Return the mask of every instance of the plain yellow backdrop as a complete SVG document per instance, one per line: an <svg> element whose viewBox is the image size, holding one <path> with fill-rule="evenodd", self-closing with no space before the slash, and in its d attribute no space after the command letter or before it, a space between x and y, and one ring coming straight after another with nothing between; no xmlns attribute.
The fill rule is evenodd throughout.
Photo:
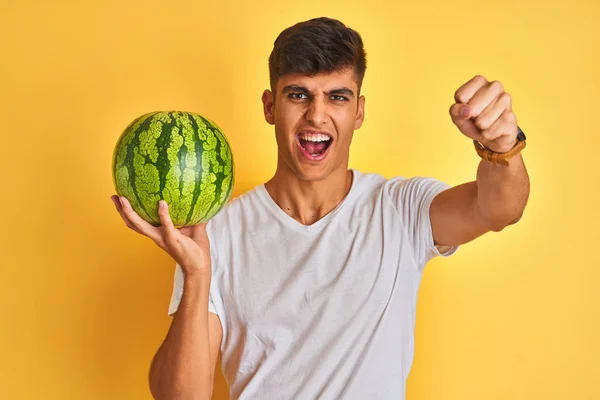
<svg viewBox="0 0 600 400"><path fill-rule="evenodd" d="M409 400L599 399L600 313L598 236L600 183L598 117L600 113L600 4L594 1L386 1L224 2L182 1L59 1L5 0L0 3L0 50L1 214L0 244L2 325L0 329L0 399L94 400L151 399L146 381L150 360L171 324L167 313L174 268L172 260L149 240L127 230L112 205L111 155L118 136L131 120L147 111L177 109L199 112L215 120L230 139L236 163L235 197L271 177L275 167L276 149L272 128L263 120L260 96L268 84L267 59L278 32L296 22L323 15L340 19L361 33L369 57L363 93L366 97L366 122L356 133L351 153L351 167L388 176L432 176L454 185L474 179L478 160L471 142L452 125L448 112L456 89L477 73L502 82L513 98L514 110L529 142L524 155L532 181L530 201L521 223L469 243L450 259L434 259L425 270L418 302L415 361L408 383ZM219 376L214 399L227 399L223 378Z"/></svg>

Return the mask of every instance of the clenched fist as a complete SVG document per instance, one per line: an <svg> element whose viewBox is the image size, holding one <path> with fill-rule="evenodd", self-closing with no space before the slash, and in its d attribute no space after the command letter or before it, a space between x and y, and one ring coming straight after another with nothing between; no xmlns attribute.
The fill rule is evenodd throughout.
<svg viewBox="0 0 600 400"><path fill-rule="evenodd" d="M455 93L454 98L456 102L450 108L450 114L453 122L464 135L479 142L489 150L499 153L505 153L512 149L517 142L518 129L516 116L512 111L512 98L504 89L503 85L498 81L489 81L484 77L477 75L462 86Z"/></svg>

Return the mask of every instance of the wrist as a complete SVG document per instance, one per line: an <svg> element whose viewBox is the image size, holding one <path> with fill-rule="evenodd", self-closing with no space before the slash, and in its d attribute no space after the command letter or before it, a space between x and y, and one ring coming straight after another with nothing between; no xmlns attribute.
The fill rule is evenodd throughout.
<svg viewBox="0 0 600 400"><path fill-rule="evenodd" d="M518 134L511 148L507 150L505 149L499 149L489 148L477 140L473 140L477 154L483 159L489 162L506 166L510 165L509 160L520 153L526 147L526 137L522 130L518 126Z"/></svg>
<svg viewBox="0 0 600 400"><path fill-rule="evenodd" d="M200 287L210 285L211 279L211 269L204 269L206 270L189 271L184 273L185 277L184 281L184 285L189 286Z"/></svg>

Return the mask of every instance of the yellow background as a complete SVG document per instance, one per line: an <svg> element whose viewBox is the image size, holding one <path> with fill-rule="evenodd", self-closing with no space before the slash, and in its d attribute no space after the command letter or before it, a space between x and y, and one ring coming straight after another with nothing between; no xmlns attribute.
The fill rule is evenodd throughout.
<svg viewBox="0 0 600 400"><path fill-rule="evenodd" d="M472 145L452 124L448 114L455 89L476 74L501 81L513 96L514 110L530 141L524 153L533 184L530 201L522 222L500 233L487 235L466 246L450 259L436 259L426 267L419 298L416 335L416 356L408 384L409 400L532 399L599 399L599 300L600 259L598 249L600 167L598 163L599 136L600 6L595 1L460 1L282 2L120 1L65 2L4 0L0 4L1 217L0 242L2 325L0 329L0 399L151 399L147 385L148 365L171 323L166 311L172 287L173 261L150 241L126 229L110 201L112 148L124 127L135 117L150 110L177 109L200 112L218 122L231 140L237 168L236 196L269 178L275 169L276 150L272 127L264 122L259 97L268 84L267 59L278 32L296 22L322 15L338 18L362 33L369 59L363 94L367 96L365 125L355 135L350 167L386 175L432 176L454 185L474 179L478 160ZM227 399L223 378L219 375L215 399Z"/></svg>

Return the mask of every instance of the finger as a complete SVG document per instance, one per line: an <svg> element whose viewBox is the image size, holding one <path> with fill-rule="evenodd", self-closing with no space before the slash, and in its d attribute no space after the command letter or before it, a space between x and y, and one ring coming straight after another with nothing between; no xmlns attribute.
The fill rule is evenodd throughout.
<svg viewBox="0 0 600 400"><path fill-rule="evenodd" d="M458 120L454 121L454 122L461 132L466 136L472 139L479 141L482 139L481 132L477 127L472 119L468 119L464 120Z"/></svg>
<svg viewBox="0 0 600 400"><path fill-rule="evenodd" d="M481 131L475 124L473 119L469 118L470 112L468 105L460 104L455 104L450 107L450 114L453 122L464 135L472 139L477 140L481 140Z"/></svg>
<svg viewBox="0 0 600 400"><path fill-rule="evenodd" d="M165 200L160 200L158 210L159 217L164 230L165 239L169 246L176 246L179 240L179 237L181 234L178 229L176 229L170 217L168 205Z"/></svg>
<svg viewBox="0 0 600 400"><path fill-rule="evenodd" d="M122 208L122 204L121 204L119 199L118 196L113 195L111 198L120 216L125 223L127 227L135 231L136 232L141 234L141 233L126 216Z"/></svg>
<svg viewBox="0 0 600 400"><path fill-rule="evenodd" d="M118 198L120 200L123 212L126 217L140 233L148 237L160 245L162 238L159 229L153 226L138 215L133 209L131 205L125 196L122 196Z"/></svg>
<svg viewBox="0 0 600 400"><path fill-rule="evenodd" d="M508 151L516 140L517 133L516 126L516 116L510 111L505 111L492 125L491 127L483 131L482 132L482 142L489 142L496 141L496 143L505 149L498 150L502 152L501 150Z"/></svg>
<svg viewBox="0 0 600 400"><path fill-rule="evenodd" d="M510 104L507 104L506 96L502 94L491 104L474 120L476 125L479 129L483 131L489 129L500 117L505 111L510 109ZM507 96L509 95L505 93Z"/></svg>
<svg viewBox="0 0 600 400"><path fill-rule="evenodd" d="M504 93L504 89L502 84L498 81L494 81L486 85L478 90L468 102L471 109L471 117L474 118L478 117L487 107L493 103Z"/></svg>
<svg viewBox="0 0 600 400"><path fill-rule="evenodd" d="M488 80L479 75L478 75L473 78L463 85L456 91L454 96L455 102L464 104L468 103L478 90L488 84Z"/></svg>

